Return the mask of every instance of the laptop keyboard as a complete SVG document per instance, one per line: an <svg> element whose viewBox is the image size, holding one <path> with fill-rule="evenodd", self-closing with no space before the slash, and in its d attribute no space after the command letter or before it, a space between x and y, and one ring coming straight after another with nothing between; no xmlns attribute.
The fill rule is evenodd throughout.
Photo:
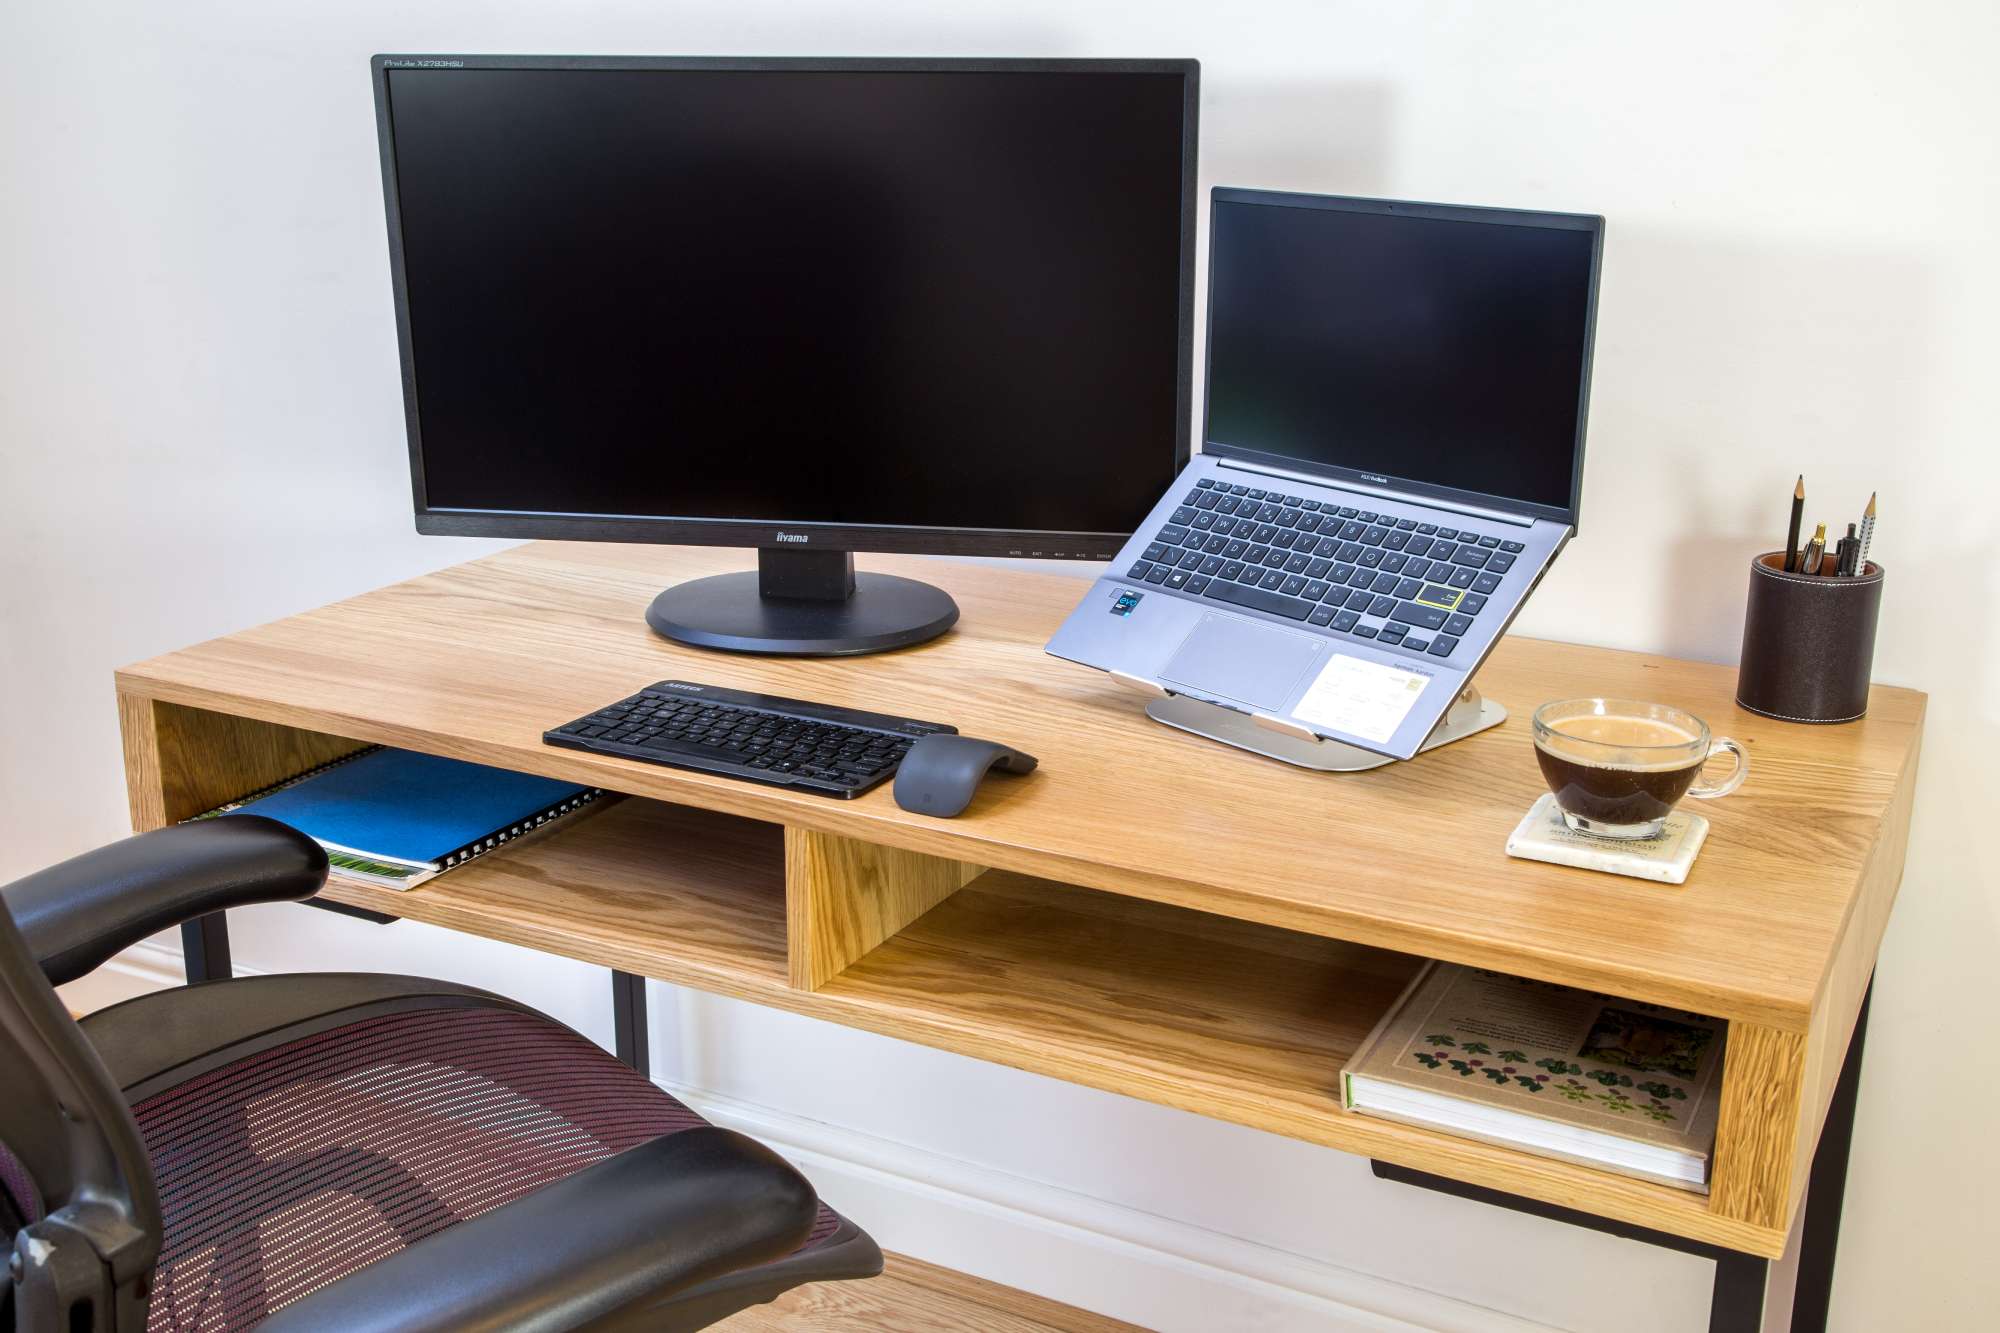
<svg viewBox="0 0 2000 1333"><path fill-rule="evenodd" d="M1450 658L1525 546L1499 535L1387 515L1204 478L1196 483L1123 577L1265 612L1422 655Z"/></svg>

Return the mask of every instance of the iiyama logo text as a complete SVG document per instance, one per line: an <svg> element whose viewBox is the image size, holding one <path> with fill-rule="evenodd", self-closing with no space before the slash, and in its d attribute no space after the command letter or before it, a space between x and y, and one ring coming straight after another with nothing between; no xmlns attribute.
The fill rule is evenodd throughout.
<svg viewBox="0 0 2000 1333"><path fill-rule="evenodd" d="M809 534L794 534L778 531L775 535L775 539L781 543L807 543L810 539Z"/></svg>

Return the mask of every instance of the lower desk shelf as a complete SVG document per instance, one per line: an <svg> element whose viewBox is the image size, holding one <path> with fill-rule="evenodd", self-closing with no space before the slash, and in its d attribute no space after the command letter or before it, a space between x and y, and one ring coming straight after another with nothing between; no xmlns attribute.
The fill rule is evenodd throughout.
<svg viewBox="0 0 2000 1333"><path fill-rule="evenodd" d="M1700 1195L1341 1110L1337 1073L1422 962L1415 957L1005 872L987 870L812 991L788 981L784 830L778 826L698 809L624 797L404 893L335 880L324 896L345 903L809 1015L1726 1246L1765 1254L1783 1246L1779 1234L1713 1213Z"/></svg>

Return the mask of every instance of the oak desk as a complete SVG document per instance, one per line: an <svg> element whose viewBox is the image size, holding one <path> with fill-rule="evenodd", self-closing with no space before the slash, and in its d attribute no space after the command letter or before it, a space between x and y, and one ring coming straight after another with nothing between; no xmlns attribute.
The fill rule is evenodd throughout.
<svg viewBox="0 0 2000 1333"><path fill-rule="evenodd" d="M662 585L746 564L743 552L538 542L128 667L117 678L134 827L157 828L367 743L389 744L593 784L628 797L406 893L334 884L328 898L884 1033L1370 1156L1379 1162L1756 1257L1783 1252L1902 874L1925 695L1877 686L1865 721L1835 728L1784 725L1733 706L1734 668L1516 638L1501 643L1478 682L1511 713L1505 725L1406 762L1362 774L1310 774L1149 723L1139 696L1041 649L1085 586L1075 579L909 557L868 561L948 588L964 617L946 638L894 654L854 659L762 659L701 652L656 638L642 612ZM1439 958L1714 1014L1730 1021L1711 1195L1703 1196L1341 1111L1336 1072L1422 958ZM1042 767L1028 780L992 779L964 816L947 822L901 812L886 786L847 802L542 745L540 733L659 679L675 677L941 721L1036 753ZM1585 693L1658 699L1686 707L1747 745L1752 771L1740 793L1706 808L1712 832L1686 886L1664 886L1505 857L1505 837L1541 789L1526 719L1538 702Z"/></svg>

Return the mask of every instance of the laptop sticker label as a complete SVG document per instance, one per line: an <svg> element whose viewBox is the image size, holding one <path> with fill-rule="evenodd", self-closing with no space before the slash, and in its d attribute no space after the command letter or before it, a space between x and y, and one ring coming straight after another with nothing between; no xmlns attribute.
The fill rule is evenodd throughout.
<svg viewBox="0 0 2000 1333"><path fill-rule="evenodd" d="M1291 711L1295 719L1378 743L1387 743L1415 705L1431 678L1424 674L1381 663L1335 653Z"/></svg>

